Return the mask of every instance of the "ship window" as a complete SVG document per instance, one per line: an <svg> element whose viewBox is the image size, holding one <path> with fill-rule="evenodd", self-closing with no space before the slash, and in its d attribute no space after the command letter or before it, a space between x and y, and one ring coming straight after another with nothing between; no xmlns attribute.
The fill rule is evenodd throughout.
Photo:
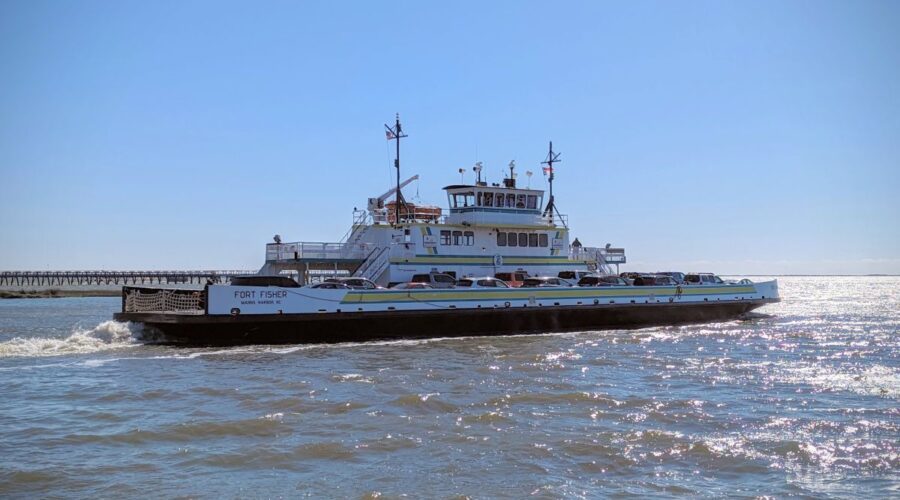
<svg viewBox="0 0 900 500"><path fill-rule="evenodd" d="M519 233L518 236L518 245L521 247L527 247L528 245L528 235L525 233Z"/></svg>
<svg viewBox="0 0 900 500"><path fill-rule="evenodd" d="M453 241L453 245L455 245L459 246L463 244L462 237L462 231L453 231L452 233Z"/></svg>
<svg viewBox="0 0 900 500"><path fill-rule="evenodd" d="M497 246L507 246L507 233L503 232L498 232L497 235Z"/></svg>
<svg viewBox="0 0 900 500"><path fill-rule="evenodd" d="M537 247L538 245L538 235L536 234L529 234L528 237L528 246L531 247Z"/></svg>
<svg viewBox="0 0 900 500"><path fill-rule="evenodd" d="M510 232L512 233L508 233L508 246L513 247L517 246L517 233Z"/></svg>
<svg viewBox="0 0 900 500"><path fill-rule="evenodd" d="M441 230L440 233L440 241L441 245L451 245L451 231L447 230Z"/></svg>
<svg viewBox="0 0 900 500"><path fill-rule="evenodd" d="M485 192L484 194L483 192L483 206L488 207L494 206L493 205L493 193L489 192Z"/></svg>
<svg viewBox="0 0 900 500"><path fill-rule="evenodd" d="M539 239L539 246L542 247L548 247L548 235L544 233L538 235Z"/></svg>
<svg viewBox="0 0 900 500"><path fill-rule="evenodd" d="M495 198L495 202L494 206L498 208L502 208L504 205L504 197L503 193L496 193Z"/></svg>
<svg viewBox="0 0 900 500"><path fill-rule="evenodd" d="M463 237L464 235L465 245L468 246L473 246L474 244L474 232L472 231L465 231Z"/></svg>
<svg viewBox="0 0 900 500"><path fill-rule="evenodd" d="M530 209L536 209L537 207L537 196L535 195L528 195L527 198L527 208Z"/></svg>
<svg viewBox="0 0 900 500"><path fill-rule="evenodd" d="M526 200L526 195L522 194L518 194L517 197L516 208L524 209L525 208Z"/></svg>
<svg viewBox="0 0 900 500"><path fill-rule="evenodd" d="M506 197L506 207L510 208L514 208L515 204L515 194L507 194Z"/></svg>

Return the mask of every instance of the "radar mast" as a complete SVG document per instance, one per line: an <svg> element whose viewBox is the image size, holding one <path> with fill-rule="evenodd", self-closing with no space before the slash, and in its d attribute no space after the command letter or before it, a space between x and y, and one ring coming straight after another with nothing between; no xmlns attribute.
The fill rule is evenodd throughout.
<svg viewBox="0 0 900 500"><path fill-rule="evenodd" d="M551 225L553 224L553 216L554 212L559 215L555 202L553 192L554 171L553 164L562 161L559 159L560 153L554 153L553 149L552 140L549 143L549 151L545 160L541 163L548 166L542 168L544 173L549 175L549 196L547 205L543 213L544 216L548 218Z"/></svg>
<svg viewBox="0 0 900 500"><path fill-rule="evenodd" d="M387 140L396 140L396 157L394 163L396 170L396 192L395 211L394 224L399 226L400 218L401 206L406 208L406 203L401 191L400 178L400 139L408 136L403 134L399 118L399 112L396 115L395 127L391 127L385 124Z"/></svg>

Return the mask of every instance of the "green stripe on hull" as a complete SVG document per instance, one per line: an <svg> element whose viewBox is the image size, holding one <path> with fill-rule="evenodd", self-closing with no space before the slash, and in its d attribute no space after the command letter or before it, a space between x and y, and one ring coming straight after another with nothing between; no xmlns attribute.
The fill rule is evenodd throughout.
<svg viewBox="0 0 900 500"><path fill-rule="evenodd" d="M672 287L611 287L607 289L590 290L580 289L554 289L550 290L532 289L513 289L460 291L456 289L440 290L420 290L362 292L348 292L341 303L376 303L433 301L438 302L518 300L540 299L544 300L561 299L584 299L634 297L639 298L676 296L676 290ZM683 288L681 296L750 294L757 293L756 288L749 286L733 287L722 287L699 289Z"/></svg>

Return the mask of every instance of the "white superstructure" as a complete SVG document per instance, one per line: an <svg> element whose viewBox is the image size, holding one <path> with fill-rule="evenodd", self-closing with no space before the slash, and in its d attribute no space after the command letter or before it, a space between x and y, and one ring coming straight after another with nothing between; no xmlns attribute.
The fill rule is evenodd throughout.
<svg viewBox="0 0 900 500"><path fill-rule="evenodd" d="M438 207L416 205L405 201L400 190L418 175L399 183L399 140L402 136L398 121L395 128L388 127L388 138L398 142L398 185L379 197L368 199L367 209L354 211L354 222L345 239L336 243L303 242L283 243L278 238L266 248L266 262L260 273L296 272L301 281L308 281L314 274L341 273L368 278L381 285L409 281L414 274L437 272L450 274L456 277L494 275L498 273L524 271L532 275L555 276L561 271L586 271L613 272L611 266L626 263L624 248L586 247L572 243L566 217L557 212L552 195L553 163L559 161L552 148L548 156L551 196L545 201L543 190L517 187L513 162L508 176L502 183L489 184L480 180L480 165L476 167L479 179L473 183L445 186L448 206L446 212ZM394 195L395 201L387 202Z"/></svg>

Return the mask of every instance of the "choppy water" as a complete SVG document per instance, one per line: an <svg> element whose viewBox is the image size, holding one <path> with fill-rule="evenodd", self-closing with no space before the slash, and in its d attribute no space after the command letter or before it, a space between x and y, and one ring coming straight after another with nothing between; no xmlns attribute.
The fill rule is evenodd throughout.
<svg viewBox="0 0 900 500"><path fill-rule="evenodd" d="M850 497L900 496L900 278L782 278L783 303L765 307L756 319L708 325L607 332L332 345L190 349L143 345L134 326L108 321L119 299L0 300L0 496L144 496L487 497L537 497L787 495Z"/></svg>

